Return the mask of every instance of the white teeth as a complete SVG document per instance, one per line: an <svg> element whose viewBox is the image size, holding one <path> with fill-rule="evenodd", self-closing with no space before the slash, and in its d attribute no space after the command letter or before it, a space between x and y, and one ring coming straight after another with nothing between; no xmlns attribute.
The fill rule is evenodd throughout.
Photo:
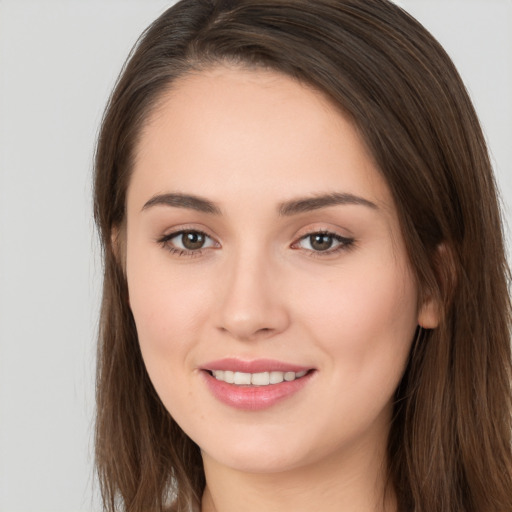
<svg viewBox="0 0 512 512"><path fill-rule="evenodd" d="M284 378L284 376L283 372L275 371L271 371L269 377L270 384L277 384L283 382Z"/></svg>
<svg viewBox="0 0 512 512"><path fill-rule="evenodd" d="M234 377L234 384L241 385L250 385L251 383L251 373L235 372Z"/></svg>
<svg viewBox="0 0 512 512"><path fill-rule="evenodd" d="M276 371L255 373L251 373L216 370L212 372L213 376L218 380L237 385L245 385L264 386L274 384L278 384L284 381L290 382L298 378L305 376L308 370L306 370L295 373L296 372L284 372Z"/></svg>
<svg viewBox="0 0 512 512"><path fill-rule="evenodd" d="M253 385L262 386L268 385L270 382L270 377L269 372L261 372L263 373L258 373L252 374L251 380L251 384Z"/></svg>

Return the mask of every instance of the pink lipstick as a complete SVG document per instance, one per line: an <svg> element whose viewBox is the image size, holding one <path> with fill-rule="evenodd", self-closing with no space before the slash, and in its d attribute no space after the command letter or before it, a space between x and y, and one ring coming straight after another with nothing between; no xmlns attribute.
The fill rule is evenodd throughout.
<svg viewBox="0 0 512 512"><path fill-rule="evenodd" d="M299 392L310 380L314 372L312 368L266 359L247 361L232 358L228 358L204 364L201 369L204 379L211 393L220 401L232 407L243 410L254 411L265 409Z"/></svg>

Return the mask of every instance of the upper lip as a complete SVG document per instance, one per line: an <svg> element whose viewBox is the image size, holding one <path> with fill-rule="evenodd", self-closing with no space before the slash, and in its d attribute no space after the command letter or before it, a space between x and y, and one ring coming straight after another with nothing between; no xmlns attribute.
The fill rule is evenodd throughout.
<svg viewBox="0 0 512 512"><path fill-rule="evenodd" d="M293 372L297 373L302 371L306 371L312 369L311 367L303 366L276 360L267 359L245 360L234 358L225 358L218 360L209 362L201 366L201 369L213 371L220 370L226 371L226 370L245 373L257 373L274 371L289 372Z"/></svg>

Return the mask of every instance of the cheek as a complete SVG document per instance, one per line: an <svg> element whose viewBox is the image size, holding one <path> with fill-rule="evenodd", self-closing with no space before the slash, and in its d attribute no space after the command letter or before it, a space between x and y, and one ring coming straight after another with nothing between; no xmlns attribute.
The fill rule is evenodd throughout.
<svg viewBox="0 0 512 512"><path fill-rule="evenodd" d="M417 294L413 279L405 265L368 265L363 263L340 269L328 277L316 276L299 282L300 287L292 295L296 300L296 306L300 308L304 317L313 320L327 329L331 327L340 335L349 332L362 332L375 328L383 333L395 329L399 330L404 326L416 325L417 318Z"/></svg>
<svg viewBox="0 0 512 512"><path fill-rule="evenodd" d="M191 417L200 420L204 413L201 408L192 388L182 384L193 375L194 367L192 363L194 348L201 336L201 325L205 322L201 319L204 307L204 291L183 278L184 272L170 272L170 265L162 264L156 257L153 261L144 254L138 254L135 249L131 255L131 261L127 261L127 274L131 308L135 321L141 351L145 366L154 387L167 410L177 417Z"/></svg>
<svg viewBox="0 0 512 512"><path fill-rule="evenodd" d="M297 313L297 318L302 318L303 328L323 351L329 355L328 363L339 378L343 378L345 385L352 385L376 393L382 384L388 393L393 391L403 372L417 324L417 291L412 277L406 266L390 260L387 264L371 264L367 262L341 269L338 274L324 283L306 282L304 288L295 292Z"/></svg>
<svg viewBox="0 0 512 512"><path fill-rule="evenodd" d="M187 277L187 273L174 266L170 265L166 254L162 254L161 249L152 252L144 249L141 244L128 245L127 258L127 277L131 309L134 317L141 349L148 371L153 381L155 372L168 372L171 367L175 371L182 371L191 342L200 337L201 317L204 313L206 297L205 287L197 286L197 280L202 278L196 275L193 284Z"/></svg>

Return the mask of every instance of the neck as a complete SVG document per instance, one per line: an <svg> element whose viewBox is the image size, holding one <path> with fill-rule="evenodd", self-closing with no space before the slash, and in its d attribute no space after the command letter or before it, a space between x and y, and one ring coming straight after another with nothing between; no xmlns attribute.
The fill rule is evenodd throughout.
<svg viewBox="0 0 512 512"><path fill-rule="evenodd" d="M365 448L359 447L350 451L346 450L342 453L333 453L329 459L277 473L253 473L241 471L220 464L203 453L203 458L207 483L203 497L202 512L262 512L304 512L314 510L325 512L396 512L395 496L391 488L386 490L386 452L372 452Z"/></svg>

